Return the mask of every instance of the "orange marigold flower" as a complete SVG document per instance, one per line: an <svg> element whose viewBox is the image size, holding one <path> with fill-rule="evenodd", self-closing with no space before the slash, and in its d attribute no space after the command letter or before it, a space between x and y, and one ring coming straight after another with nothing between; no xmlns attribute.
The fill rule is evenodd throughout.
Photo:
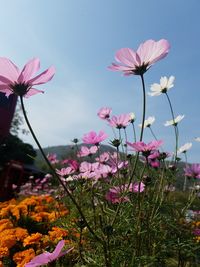
<svg viewBox="0 0 200 267"><path fill-rule="evenodd" d="M16 218L18 221L21 215L22 214L26 216L27 214L28 216L28 209L26 205L22 205L20 204L11 209L11 211L12 215L16 217Z"/></svg>
<svg viewBox="0 0 200 267"><path fill-rule="evenodd" d="M26 263L30 262L35 256L35 251L31 248L29 249L15 253L13 257L14 262L17 264L17 267L24 267Z"/></svg>
<svg viewBox="0 0 200 267"><path fill-rule="evenodd" d="M4 224L8 222L10 222L10 220L9 219L1 219L0 222L0 227L3 223Z"/></svg>
<svg viewBox="0 0 200 267"><path fill-rule="evenodd" d="M43 234L38 233L34 233L24 239L23 245L25 246L39 243L40 239L41 241L42 235Z"/></svg>
<svg viewBox="0 0 200 267"><path fill-rule="evenodd" d="M4 235L6 236L1 236L0 241L0 247L7 247L9 249L15 245L16 243L16 237L13 235Z"/></svg>
<svg viewBox="0 0 200 267"><path fill-rule="evenodd" d="M9 251L8 247L0 247L0 258L6 257L9 256Z"/></svg>
<svg viewBox="0 0 200 267"><path fill-rule="evenodd" d="M51 222L56 220L56 218L57 218L59 213L54 211L55 212L51 212L49 215L49 221L51 221Z"/></svg>
<svg viewBox="0 0 200 267"><path fill-rule="evenodd" d="M51 202L55 201L54 198L49 195L45 195L44 198L44 199L47 203L51 203Z"/></svg>
<svg viewBox="0 0 200 267"><path fill-rule="evenodd" d="M35 215L31 215L31 217L34 221L41 222L42 222L42 217L40 215L36 214Z"/></svg>
<svg viewBox="0 0 200 267"><path fill-rule="evenodd" d="M34 212L37 212L35 213L40 212L44 212L46 209L47 208L43 205L39 205L35 207Z"/></svg>
<svg viewBox="0 0 200 267"><path fill-rule="evenodd" d="M1 232L6 229L11 229L13 226L12 222L8 219L3 219L1 220L0 221L0 232Z"/></svg>
<svg viewBox="0 0 200 267"><path fill-rule="evenodd" d="M49 221L49 215L51 215L47 212L41 212L37 215L41 216L43 221Z"/></svg>
<svg viewBox="0 0 200 267"><path fill-rule="evenodd" d="M69 232L68 234L68 231L58 227L52 227L52 231L50 231L48 232L50 237L50 240L53 241L62 239L64 237L68 236Z"/></svg>
<svg viewBox="0 0 200 267"><path fill-rule="evenodd" d="M35 198L34 197L30 197L25 199L21 202L21 204L29 206L36 206L37 204L37 202Z"/></svg>
<svg viewBox="0 0 200 267"><path fill-rule="evenodd" d="M27 230L28 229L24 229L22 228L18 227L14 229L15 231L15 235L17 240L20 241L20 240L23 241L29 234Z"/></svg>
<svg viewBox="0 0 200 267"><path fill-rule="evenodd" d="M8 215L12 212L10 211L17 205L10 204L9 205L1 209L0 213L0 217L5 217L10 216Z"/></svg>

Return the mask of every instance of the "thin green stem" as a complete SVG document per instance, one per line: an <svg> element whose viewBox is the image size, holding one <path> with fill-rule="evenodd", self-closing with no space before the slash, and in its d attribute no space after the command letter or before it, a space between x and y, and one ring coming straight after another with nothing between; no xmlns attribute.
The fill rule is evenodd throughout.
<svg viewBox="0 0 200 267"><path fill-rule="evenodd" d="M127 144L128 139L127 136L126 128L124 128L125 141L125 145L126 157L128 153Z"/></svg>
<svg viewBox="0 0 200 267"><path fill-rule="evenodd" d="M134 142L138 141L137 140L135 127L133 122L132 125L134 136Z"/></svg>
<svg viewBox="0 0 200 267"><path fill-rule="evenodd" d="M158 140L153 131L151 127L152 126L147 127L149 128L152 135L155 139L156 140Z"/></svg>
<svg viewBox="0 0 200 267"><path fill-rule="evenodd" d="M165 94L167 98L170 108L172 116L173 121L174 125L173 123L175 134L175 148L174 161L176 164L177 158L178 142L178 128L176 124L175 123L175 118L173 109L172 104L168 95L167 92Z"/></svg>
<svg viewBox="0 0 200 267"><path fill-rule="evenodd" d="M187 181L187 177L185 174L184 179L183 191L187 190L186 189ZM184 153L185 159L185 163L187 166L187 161L188 163L187 158L186 151Z"/></svg>
<svg viewBox="0 0 200 267"><path fill-rule="evenodd" d="M66 186L60 178L58 174L57 174L49 161L42 148L32 128L27 116L24 105L23 98L24 97L20 96L20 100L23 114L28 127L33 137L33 138L37 145L42 155L48 166L52 172L54 176L58 179L59 182L63 187L69 197L73 203L76 207L86 226L90 232L95 238L97 241L101 241L101 240L94 232L88 223L80 207L73 196L70 192Z"/></svg>
<svg viewBox="0 0 200 267"><path fill-rule="evenodd" d="M142 73L140 76L142 81L143 97L143 109L142 124L140 136L140 140L141 142L143 138L144 126L146 111L146 95L145 88L144 77Z"/></svg>
<svg viewBox="0 0 200 267"><path fill-rule="evenodd" d="M119 129L119 139L120 141L123 154L125 154L123 140L121 134L121 130L119 127L118 131Z"/></svg>
<svg viewBox="0 0 200 267"><path fill-rule="evenodd" d="M140 75L142 83L143 97L143 107L142 124L140 136L140 140L141 142L143 138L144 126L146 111L146 98L145 85L144 78L143 74ZM135 173L135 172L139 158L139 151L138 153L137 151L136 156L133 169L131 174L130 177L128 185L130 185L132 179Z"/></svg>

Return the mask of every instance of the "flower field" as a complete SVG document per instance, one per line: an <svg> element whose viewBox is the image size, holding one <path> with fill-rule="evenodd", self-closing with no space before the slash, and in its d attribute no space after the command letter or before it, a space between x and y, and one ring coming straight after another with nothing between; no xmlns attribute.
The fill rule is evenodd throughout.
<svg viewBox="0 0 200 267"><path fill-rule="evenodd" d="M175 76L161 77L160 82L152 84L148 93L151 97L164 97L169 107L169 116L172 117L163 124L167 127L171 127L174 138L174 151L167 151L165 147L165 141L154 133L153 126L156 117L146 115L148 105L145 78L146 72L153 68L154 64L167 56L170 50L170 44L166 39L156 41L148 40L140 44L136 51L130 48L122 48L115 53L115 61L107 68L112 71L121 72L124 76L137 77L141 80L142 100L141 106L142 114L142 121L139 125L139 135L135 128L136 114L132 112L118 115L112 115L113 110L109 107L102 107L96 115L108 125L113 131L113 138L103 131L97 132L93 130L83 135L81 143L76 137L73 141L73 154L69 157L61 159L55 154L45 154L28 118L23 99L44 92L33 87L49 82L55 74L55 70L53 66L35 76L41 64L38 58L32 58L21 71L13 62L6 58L0 58L0 90L7 97L13 94L17 95L20 101L23 115L35 142L39 148L49 172L43 177L33 177L16 190L16 198L0 203L0 264L5 267L70 266L81 267L85 266L120 267L185 267L200 266L200 191L200 163L188 164L187 159L187 154L193 143L179 144L179 125L185 116L176 114L169 93L175 85ZM108 151L102 151L102 143L106 141L112 149ZM150 131L152 139L145 141L145 131ZM180 165L180 158L184 154L184 162ZM195 140L197 145L200 139L198 136ZM13 189L18 187L13 183ZM180 180L180 187L176 186Z"/></svg>

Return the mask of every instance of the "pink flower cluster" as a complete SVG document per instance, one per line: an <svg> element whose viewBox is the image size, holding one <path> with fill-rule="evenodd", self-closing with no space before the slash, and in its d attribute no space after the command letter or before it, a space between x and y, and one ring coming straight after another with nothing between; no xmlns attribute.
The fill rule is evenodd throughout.
<svg viewBox="0 0 200 267"><path fill-rule="evenodd" d="M111 118L111 115L112 109L107 107L103 107L98 111L97 115L100 116L98 117L104 120L107 120L110 126L119 129L123 128L125 129L132 121L133 123L133 113L123 114L117 115L119 116L113 115Z"/></svg>
<svg viewBox="0 0 200 267"><path fill-rule="evenodd" d="M99 158L96 158L97 162L92 163L84 161L80 164L79 172L80 170L80 172L78 176L80 178L86 178L84 179L92 178L95 180L97 180L101 178L106 178L113 175L114 174L119 170L124 169L122 168L127 168L128 164L128 161L122 161L118 159L117 160L116 153L111 154L104 152L105 153L101 154Z"/></svg>
<svg viewBox="0 0 200 267"><path fill-rule="evenodd" d="M108 201L114 204L117 203L125 202L129 202L130 200L128 196L127 197L127 193L140 193L144 191L145 190L145 186L144 183L140 182L141 183L138 182L134 183L129 184L131 185L126 184L118 186L115 186L109 189L109 191L107 192L105 197L107 201Z"/></svg>
<svg viewBox="0 0 200 267"><path fill-rule="evenodd" d="M192 178L200 179L200 164L193 164L186 166L186 168L184 168L185 176Z"/></svg>

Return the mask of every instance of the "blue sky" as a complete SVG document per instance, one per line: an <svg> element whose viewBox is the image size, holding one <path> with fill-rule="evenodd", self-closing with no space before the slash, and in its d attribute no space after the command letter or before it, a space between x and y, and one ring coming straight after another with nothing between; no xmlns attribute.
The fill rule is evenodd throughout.
<svg viewBox="0 0 200 267"><path fill-rule="evenodd" d="M113 114L134 112L137 118L136 127L141 121L141 113L142 93L140 80L138 76L125 77L120 74L108 70L107 66L113 61L115 52L122 47L128 47L136 49L140 43L148 39L158 40L163 38L169 40L171 48L168 56L154 65L145 75L145 80L147 91L152 83L159 82L161 76L176 76L175 86L169 93L176 115L184 114L186 118L179 124L180 136L179 144L182 145L187 142L192 142L193 146L188 155L189 162L199 162L200 143L193 141L195 137L200 136L200 110L199 106L200 92L200 70L199 66L200 58L200 18L199 14L200 4L199 0L184 1L180 0L146 0L142 1L128 0L121 1L117 0L33 0L0 0L0 34L1 38L0 47L0 55L7 57L21 67L30 59L34 57L39 57L41 61L41 71L53 64L56 68L56 74L52 81L37 88L45 90L45 94L34 96L25 101L26 108L34 129L43 146L62 145L69 144L71 139L75 137L81 138L83 134L93 130L105 130L112 137L112 130L95 115L101 106L108 106L113 108ZM164 140L166 150L171 151L174 146L174 133L172 128L163 126L165 121L171 119L171 114L164 95L157 97L148 97L147 116L156 116L156 121L152 127L158 138ZM148 142L153 138L147 128L144 141ZM24 141L34 144L32 136L23 136ZM132 142L132 132L128 137Z"/></svg>

